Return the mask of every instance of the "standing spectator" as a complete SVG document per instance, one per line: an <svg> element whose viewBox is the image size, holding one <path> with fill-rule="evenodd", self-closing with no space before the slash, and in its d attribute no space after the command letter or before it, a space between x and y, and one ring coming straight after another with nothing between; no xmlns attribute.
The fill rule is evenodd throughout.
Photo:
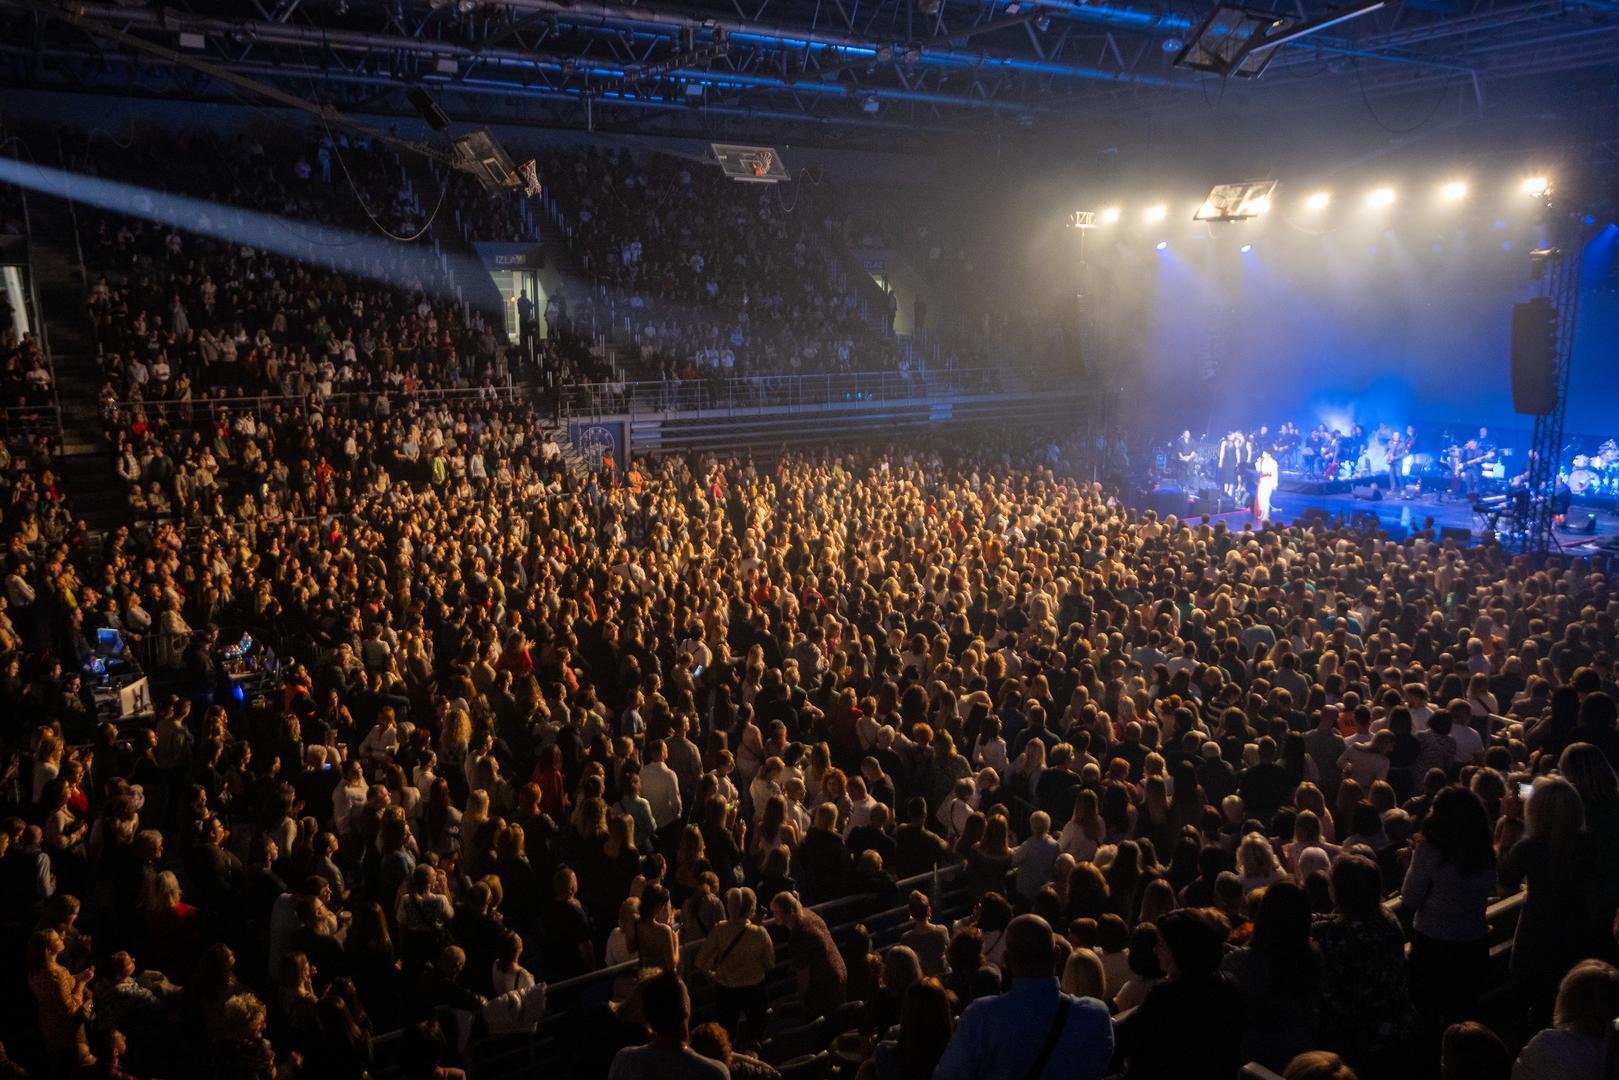
<svg viewBox="0 0 1619 1080"><path fill-rule="evenodd" d="M622 1049L613 1057L607 1080L729 1080L730 1075L725 1066L700 1055L688 1046L691 1005L688 989L676 973L666 970L649 980L641 990L641 1009L650 1037L645 1045Z"/></svg>
<svg viewBox="0 0 1619 1080"><path fill-rule="evenodd" d="M1056 971L1058 959L1051 927L1039 916L1023 915L1014 919L1007 932L1006 963L1013 982L1010 991L1000 997L977 1001L967 1007L935 1073L935 1080L975 1080L986 1077L1032 1080L1062 1076L1086 1080L1102 1080L1114 1050L1113 1023L1104 1004L1092 998L1076 998L1062 993Z"/></svg>
<svg viewBox="0 0 1619 1080"><path fill-rule="evenodd" d="M846 971L844 961L824 921L819 914L802 906L796 894L782 892L772 901L772 912L777 920L788 932L788 949L795 975L800 1003L810 1016L822 1016L842 1005L845 997Z"/></svg>
<svg viewBox="0 0 1619 1080"><path fill-rule="evenodd" d="M716 1009L721 1023L740 1044L748 1045L763 1033L769 996L765 982L775 963L775 949L768 932L753 921L756 911L756 896L750 888L733 888L726 893L726 918L708 934L697 953L695 966L714 983L717 993ZM744 1015L749 1023L746 1032L737 1025Z"/></svg>
<svg viewBox="0 0 1619 1080"><path fill-rule="evenodd" d="M1481 800L1468 789L1453 785L1438 793L1418 835L1400 895L1415 917L1410 959L1411 992L1430 1025L1441 1026L1470 1015L1489 970L1486 909L1498 882L1489 818Z"/></svg>
<svg viewBox="0 0 1619 1080"><path fill-rule="evenodd" d="M1210 909L1177 909L1159 921L1158 959L1167 977L1151 989L1140 1006L1117 1017L1118 1057L1128 1080L1153 1080L1167 1076L1184 1080L1229 1080L1240 1068L1244 1012L1241 994L1219 970L1230 925L1223 916Z"/></svg>

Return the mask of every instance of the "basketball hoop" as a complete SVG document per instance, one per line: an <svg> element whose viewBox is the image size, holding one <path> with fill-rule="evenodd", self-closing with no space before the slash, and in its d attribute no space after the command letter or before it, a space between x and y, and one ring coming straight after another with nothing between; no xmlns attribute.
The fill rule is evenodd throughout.
<svg viewBox="0 0 1619 1080"><path fill-rule="evenodd" d="M530 197L539 195L542 189L537 173L536 161L532 159L519 166L518 173L522 180L525 194Z"/></svg>

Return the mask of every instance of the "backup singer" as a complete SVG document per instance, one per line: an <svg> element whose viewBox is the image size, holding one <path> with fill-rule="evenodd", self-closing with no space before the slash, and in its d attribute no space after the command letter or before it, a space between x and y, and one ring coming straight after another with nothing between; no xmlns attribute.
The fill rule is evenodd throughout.
<svg viewBox="0 0 1619 1080"><path fill-rule="evenodd" d="M1268 448L1261 452L1257 465L1257 477L1255 490L1254 515L1259 522L1264 523L1271 519L1271 499L1278 483L1278 464Z"/></svg>

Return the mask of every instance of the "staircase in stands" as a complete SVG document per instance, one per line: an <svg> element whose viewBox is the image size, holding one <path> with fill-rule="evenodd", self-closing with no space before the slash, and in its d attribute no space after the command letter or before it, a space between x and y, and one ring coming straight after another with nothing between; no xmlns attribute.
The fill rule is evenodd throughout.
<svg viewBox="0 0 1619 1080"><path fill-rule="evenodd" d="M105 530L128 522L126 493L115 469L116 457L106 440L97 397L102 383L95 332L86 306L87 286L80 248L75 207L68 197L32 193L28 201L29 250L39 304L46 323L63 433L62 477L64 489L72 493L73 512L94 530Z"/></svg>

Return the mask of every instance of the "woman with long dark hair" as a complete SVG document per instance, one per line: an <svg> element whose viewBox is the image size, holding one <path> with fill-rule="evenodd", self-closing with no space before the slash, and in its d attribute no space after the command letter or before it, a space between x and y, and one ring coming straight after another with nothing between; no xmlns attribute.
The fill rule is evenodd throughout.
<svg viewBox="0 0 1619 1080"><path fill-rule="evenodd" d="M857 1080L930 1080L952 1036L954 1023L952 995L937 979L923 978L911 983L904 993L899 1012L898 1038L878 1043L871 1058L857 1075Z"/></svg>
<svg viewBox="0 0 1619 1080"><path fill-rule="evenodd" d="M1437 1028L1470 1017L1488 973L1489 950L1486 910L1497 884L1496 862L1488 813L1482 801L1466 788L1454 784L1438 792L1417 837L1401 892L1404 904L1414 913L1414 929L1410 957L1411 992L1426 1020Z"/></svg>
<svg viewBox="0 0 1619 1080"><path fill-rule="evenodd" d="M1312 905L1304 889L1290 881L1279 881L1264 890L1249 946L1228 954L1220 967L1242 993L1247 1016L1242 1043L1244 1061L1257 1061L1271 1070L1282 1070L1294 1056L1316 1046L1315 1036L1322 981L1321 954L1311 939Z"/></svg>

